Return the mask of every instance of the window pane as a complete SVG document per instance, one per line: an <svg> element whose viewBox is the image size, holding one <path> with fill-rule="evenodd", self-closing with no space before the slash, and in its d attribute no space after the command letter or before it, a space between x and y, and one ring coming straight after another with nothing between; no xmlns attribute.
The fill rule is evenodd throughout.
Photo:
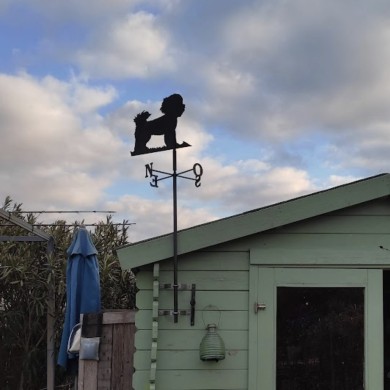
<svg viewBox="0 0 390 390"><path fill-rule="evenodd" d="M278 287L277 292L277 390L363 390L364 352L364 288L314 288Z"/></svg>

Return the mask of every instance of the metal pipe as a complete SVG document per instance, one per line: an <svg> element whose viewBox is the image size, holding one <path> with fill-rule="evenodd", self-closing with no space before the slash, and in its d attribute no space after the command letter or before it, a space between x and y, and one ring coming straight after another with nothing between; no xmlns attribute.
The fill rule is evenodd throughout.
<svg viewBox="0 0 390 390"><path fill-rule="evenodd" d="M178 323L178 263L177 254L178 250L177 246L177 167L176 146L173 149L173 249L174 271L174 279L173 283L174 293L174 308L173 312L174 318L174 323Z"/></svg>
<svg viewBox="0 0 390 390"><path fill-rule="evenodd" d="M52 274L51 282L48 287L47 306L47 373L47 390L55 390L55 279ZM54 254L55 246L54 239L52 235L47 243L47 256L49 265L50 273L54 260Z"/></svg>

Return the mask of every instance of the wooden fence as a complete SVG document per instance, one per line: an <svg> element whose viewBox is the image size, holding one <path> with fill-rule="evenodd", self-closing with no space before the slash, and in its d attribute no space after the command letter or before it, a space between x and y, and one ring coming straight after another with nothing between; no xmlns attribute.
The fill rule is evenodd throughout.
<svg viewBox="0 0 390 390"><path fill-rule="evenodd" d="M135 331L134 316L134 311L122 311L116 311L104 312L102 322L102 335L100 340L99 361L91 360L79 360L78 386L78 390L132 390L132 386L134 345L134 335Z"/></svg>

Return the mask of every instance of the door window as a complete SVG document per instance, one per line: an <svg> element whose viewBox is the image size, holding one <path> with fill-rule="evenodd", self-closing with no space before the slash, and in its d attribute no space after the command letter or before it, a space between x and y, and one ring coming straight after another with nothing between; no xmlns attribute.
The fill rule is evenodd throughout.
<svg viewBox="0 0 390 390"><path fill-rule="evenodd" d="M312 390L316 389L343 390L362 390L364 386L364 288L320 287L277 287L277 355L276 370L277 390Z"/></svg>

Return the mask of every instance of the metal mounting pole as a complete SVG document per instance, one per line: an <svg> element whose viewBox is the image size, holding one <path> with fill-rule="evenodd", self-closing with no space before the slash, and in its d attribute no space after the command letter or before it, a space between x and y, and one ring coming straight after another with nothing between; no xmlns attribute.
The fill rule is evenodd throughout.
<svg viewBox="0 0 390 390"><path fill-rule="evenodd" d="M178 323L178 263L177 254L178 250L177 246L177 167L176 146L173 149L173 249L174 271L174 279L173 283L174 293L174 309L173 313L174 317L174 323Z"/></svg>
<svg viewBox="0 0 390 390"><path fill-rule="evenodd" d="M173 159L172 157L173 165L173 173L165 172L153 169L153 163L145 164L146 172L145 178L150 177L151 179L150 185L153 187L158 187L158 181L173 177L173 183L173 266L174 270L173 283L172 285L174 294L174 309L170 312L174 318L174 323L178 323L178 316L180 313L178 307L178 292L179 288L178 277L178 238L177 215L178 214L177 207L177 179L178 177L195 181L195 186L199 188L201 178L203 174L203 167L198 163L194 164L192 169L177 173L177 154L176 148L173 148ZM193 178L183 175L191 171L192 171L195 177ZM166 175L165 177L159 178L156 173L160 173Z"/></svg>
<svg viewBox="0 0 390 390"><path fill-rule="evenodd" d="M180 94L176 93L164 98L160 109L164 115L158 118L152 120L148 120L150 113L144 110L134 118L135 126L134 138L135 137L134 151L129 153L133 156L141 155L168 150L172 150L173 154L173 174L153 169L153 163L145 164L146 172L145 177L151 177L150 185L153 187L158 187L158 181L173 177L173 256L174 274L173 278L174 306L173 312L174 322L177 323L179 314L178 305L178 292L179 288L178 279L178 242L177 219L177 177L196 181L194 186L199 187L203 169L199 163L194 164L192 169L177 173L177 149L192 146L184 141L180 145L176 140L176 130L178 118L182 116L186 107ZM164 141L165 145L161 147L155 147L149 148L147 145L152 135L164 135ZM194 178L183 175L191 171L194 173ZM159 179L156 173L167 175Z"/></svg>

